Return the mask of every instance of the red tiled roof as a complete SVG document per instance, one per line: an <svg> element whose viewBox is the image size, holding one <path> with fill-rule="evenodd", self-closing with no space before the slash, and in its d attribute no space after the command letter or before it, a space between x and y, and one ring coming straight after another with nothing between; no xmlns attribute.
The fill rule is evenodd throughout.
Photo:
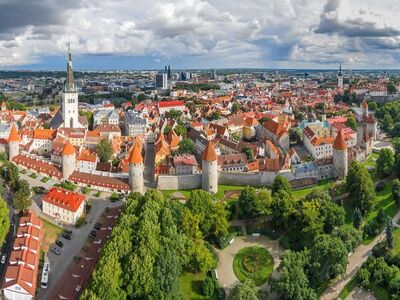
<svg viewBox="0 0 400 300"><path fill-rule="evenodd" d="M76 212L79 208L84 200L85 200L85 196L71 191L65 190L60 188L52 187L47 194L44 195L42 199L43 201L48 202L52 204L67 210L74 212Z"/></svg>
<svg viewBox="0 0 400 300"><path fill-rule="evenodd" d="M62 177L62 173L60 167L49 163L33 159L22 154L18 154L17 156L13 158L13 162L19 165L21 165L33 170L37 172L44 173L50 176L59 178L60 180Z"/></svg>
<svg viewBox="0 0 400 300"><path fill-rule="evenodd" d="M202 160L209 162L216 161L218 158L214 147L211 141L209 141L208 140L207 145L202 155Z"/></svg>
<svg viewBox="0 0 400 300"><path fill-rule="evenodd" d="M158 102L158 106L159 108L172 107L184 106L184 102L182 101L160 101L162 102Z"/></svg>
<svg viewBox="0 0 400 300"><path fill-rule="evenodd" d="M127 180L122 179L114 177L108 177L92 174L75 171L69 178L71 181L83 183L89 185L103 187L113 189L125 190L130 191L130 187L127 181Z"/></svg>
<svg viewBox="0 0 400 300"><path fill-rule="evenodd" d="M333 147L334 149L339 150L343 150L347 149L347 143L346 145L344 134L342 128L338 133L334 142Z"/></svg>

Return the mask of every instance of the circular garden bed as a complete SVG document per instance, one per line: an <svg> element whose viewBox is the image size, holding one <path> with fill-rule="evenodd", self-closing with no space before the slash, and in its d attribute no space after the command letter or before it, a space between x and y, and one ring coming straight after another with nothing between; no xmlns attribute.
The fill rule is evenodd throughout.
<svg viewBox="0 0 400 300"><path fill-rule="evenodd" d="M265 248L257 246L253 246L251 247L247 247L242 249L235 255L233 263L233 269L235 274L239 281L243 282L246 280L251 280L257 286L261 285L267 281L271 274L273 270L273 259L269 252Z"/></svg>

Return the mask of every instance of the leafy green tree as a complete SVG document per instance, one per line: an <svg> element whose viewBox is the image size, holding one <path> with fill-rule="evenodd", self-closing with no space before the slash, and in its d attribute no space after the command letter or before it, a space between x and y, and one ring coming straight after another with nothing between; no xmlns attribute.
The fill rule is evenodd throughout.
<svg viewBox="0 0 400 300"><path fill-rule="evenodd" d="M235 102L232 104L231 111L234 115L235 114L240 110L240 105L236 102Z"/></svg>
<svg viewBox="0 0 400 300"><path fill-rule="evenodd" d="M147 99L146 95L143 93L139 93L141 94L137 95L137 101L139 102L143 101Z"/></svg>
<svg viewBox="0 0 400 300"><path fill-rule="evenodd" d="M184 139L183 139L179 142L179 146L178 150L179 154L195 154L196 152L196 148L194 143L191 139L187 138Z"/></svg>
<svg viewBox="0 0 400 300"><path fill-rule="evenodd" d="M202 283L202 294L209 297L213 296L215 292L215 287L213 279L210 277L208 275Z"/></svg>
<svg viewBox="0 0 400 300"><path fill-rule="evenodd" d="M113 153L113 151L111 143L106 140L101 140L97 146L96 148L96 152L99 157L100 161L104 163L108 162L111 158Z"/></svg>
<svg viewBox="0 0 400 300"><path fill-rule="evenodd" d="M187 130L185 126L181 125L177 124L179 125L176 125L174 131L175 129L175 133L179 136L186 136L187 132Z"/></svg>
<svg viewBox="0 0 400 300"><path fill-rule="evenodd" d="M389 81L389 83L387 85L387 92L390 94L395 94L397 93L397 89L395 83L393 81Z"/></svg>
<svg viewBox="0 0 400 300"><path fill-rule="evenodd" d="M242 152L245 153L248 161L251 162L254 160L254 155L253 151L249 146L248 148L247 146L242 148Z"/></svg>
<svg viewBox="0 0 400 300"><path fill-rule="evenodd" d="M400 181L399 179L395 179L393 180L392 189L392 193L393 199L396 203L396 204L400 205Z"/></svg>
<svg viewBox="0 0 400 300"><path fill-rule="evenodd" d="M9 212L8 207L5 201L1 196L0 199L0 247L2 246L4 242L10 227Z"/></svg>
<svg viewBox="0 0 400 300"><path fill-rule="evenodd" d="M272 196L272 203L271 207L272 213L272 218L274 223L279 226L282 225L288 228L290 225L290 219L294 212L295 212L295 208L293 200L290 194L283 190L279 190Z"/></svg>
<svg viewBox="0 0 400 300"><path fill-rule="evenodd" d="M362 240L362 234L360 230L358 230L350 225L346 224L336 228L333 230L332 235L333 237L337 237L341 239L345 244L348 252L352 252L357 246L361 244Z"/></svg>
<svg viewBox="0 0 400 300"><path fill-rule="evenodd" d="M347 261L347 254L348 254L346 246L341 239L327 235L320 235L315 239L314 246L310 250L310 257L312 257L308 265L308 271L309 279L313 287L318 287L322 283L344 273L346 269Z"/></svg>
<svg viewBox="0 0 400 300"><path fill-rule="evenodd" d="M163 133L164 135L168 135L168 134L172 128L171 127L170 125L166 125L164 128Z"/></svg>
<svg viewBox="0 0 400 300"><path fill-rule="evenodd" d="M254 285L251 281L246 281L243 283L238 283L233 289L228 298L230 300L258 300L257 291Z"/></svg>
<svg viewBox="0 0 400 300"><path fill-rule="evenodd" d="M211 121L218 120L220 119L220 113L217 111L213 111L215 112L212 112L208 119Z"/></svg>
<svg viewBox="0 0 400 300"><path fill-rule="evenodd" d="M394 248L393 247L393 224L391 219L389 218L388 217L385 230L386 236L387 247L390 249Z"/></svg>
<svg viewBox="0 0 400 300"><path fill-rule="evenodd" d="M278 269L280 273L279 279L272 278L270 279L271 285L271 290L277 294L280 298L285 300L294 299L300 300L317 299L317 295L311 287L308 279L304 270L309 261L308 255L303 251L297 252L289 250L286 250L283 255Z"/></svg>
<svg viewBox="0 0 400 300"><path fill-rule="evenodd" d="M262 190L258 192L252 187L246 187L239 196L238 201L239 214L241 218L254 218L262 216L268 216L271 212L272 199L270 193L266 190Z"/></svg>
<svg viewBox="0 0 400 300"><path fill-rule="evenodd" d="M31 204L31 200L29 196L20 191L19 191L15 193L13 200L13 205L15 209L21 212L28 208Z"/></svg>
<svg viewBox="0 0 400 300"><path fill-rule="evenodd" d="M290 184L286 178L280 175L277 175L274 180L271 191L272 196L279 191L282 190L290 194L292 193L292 190Z"/></svg>
<svg viewBox="0 0 400 300"><path fill-rule="evenodd" d="M380 152L376 162L377 168L378 173L382 174L386 176L390 175L392 172L395 165L395 159L393 151L387 148L383 148Z"/></svg>
<svg viewBox="0 0 400 300"><path fill-rule="evenodd" d="M362 167L360 163L356 161L353 161L350 165L346 179L346 188L347 192L350 192L352 190L355 179L360 168Z"/></svg>
<svg viewBox="0 0 400 300"><path fill-rule="evenodd" d="M346 123L347 126L354 130L357 130L357 123L354 117L353 116L349 116Z"/></svg>
<svg viewBox="0 0 400 300"><path fill-rule="evenodd" d="M370 282L370 278L371 274L370 273L366 268L361 268L357 273L356 275L358 280L362 286L366 287L369 286Z"/></svg>
<svg viewBox="0 0 400 300"><path fill-rule="evenodd" d="M394 169L395 173L396 176L399 177L400 177L400 152L398 155L397 153L396 160L396 164Z"/></svg>
<svg viewBox="0 0 400 300"><path fill-rule="evenodd" d="M351 186L350 193L350 197L352 200L352 206L355 208L359 208L362 214L364 214L370 210L372 206L375 197L375 193L374 186L369 173L364 166L360 166L359 170L356 172L354 180Z"/></svg>
<svg viewBox="0 0 400 300"><path fill-rule="evenodd" d="M173 109L165 113L165 116L168 118L172 119L177 120L181 117L182 113L182 112L178 110Z"/></svg>
<svg viewBox="0 0 400 300"><path fill-rule="evenodd" d="M343 225L345 222L345 217L346 213L343 207L331 201L322 201L321 203L321 207L320 211L322 216L323 216L324 222L324 226L323 228L325 233L331 233L334 228Z"/></svg>
<svg viewBox="0 0 400 300"><path fill-rule="evenodd" d="M368 102L368 104L369 110L374 111L378 108L378 106L376 102L372 101Z"/></svg>
<svg viewBox="0 0 400 300"><path fill-rule="evenodd" d="M359 208L357 206L354 210L353 215L353 224L356 229L359 229L361 225L362 221L362 214Z"/></svg>

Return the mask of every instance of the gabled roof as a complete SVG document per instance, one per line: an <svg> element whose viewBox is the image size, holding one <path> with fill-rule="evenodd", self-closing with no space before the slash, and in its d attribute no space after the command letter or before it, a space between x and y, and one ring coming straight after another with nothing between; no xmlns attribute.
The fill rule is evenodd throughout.
<svg viewBox="0 0 400 300"><path fill-rule="evenodd" d="M75 212L77 211L82 203L85 199L85 196L74 192L55 187L52 187L47 194L43 196L43 201L48 202L54 205L70 211Z"/></svg>

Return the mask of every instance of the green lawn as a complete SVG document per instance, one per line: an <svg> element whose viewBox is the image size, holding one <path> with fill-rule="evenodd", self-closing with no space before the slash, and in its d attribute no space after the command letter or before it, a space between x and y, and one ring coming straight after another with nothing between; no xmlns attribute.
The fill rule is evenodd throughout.
<svg viewBox="0 0 400 300"><path fill-rule="evenodd" d="M236 276L243 283L247 278L253 281L255 285L259 286L266 282L270 276L273 270L273 259L269 252L265 248L257 246L253 246L251 247L247 247L242 249L235 255L233 263L233 269Z"/></svg>
<svg viewBox="0 0 400 300"><path fill-rule="evenodd" d="M379 300L389 300L390 298L390 296L387 290L373 283L370 283L370 289L372 294Z"/></svg>
<svg viewBox="0 0 400 300"><path fill-rule="evenodd" d="M45 183L51 179L48 177L43 177L41 180L41 182Z"/></svg>
<svg viewBox="0 0 400 300"><path fill-rule="evenodd" d="M339 298L344 300L358 284L356 277L353 277L345 286L342 290L339 295Z"/></svg>
<svg viewBox="0 0 400 300"><path fill-rule="evenodd" d="M180 282L182 297L182 299L187 300L193 300L191 299L200 300L212 300L217 299L217 297L215 293L213 297L211 297L203 296L201 291L202 285L202 283L206 277L206 273L198 273L196 274L192 273L186 272L180 276Z"/></svg>
<svg viewBox="0 0 400 300"><path fill-rule="evenodd" d="M297 200L303 198L310 193L317 187L323 190L329 190L330 187L332 183L332 181L328 180L322 180L320 181L319 181L317 186L310 187L302 189L296 190L294 190L292 194L294 199Z"/></svg>
<svg viewBox="0 0 400 300"><path fill-rule="evenodd" d="M31 173L29 176L30 178L35 179L36 179L38 175L35 173Z"/></svg>
<svg viewBox="0 0 400 300"><path fill-rule="evenodd" d="M393 249L390 250L390 252L393 257L400 253L400 229L396 228L393 231Z"/></svg>
<svg viewBox="0 0 400 300"><path fill-rule="evenodd" d="M399 208L395 203L393 200L392 195L392 181L390 181L385 184L385 188L381 191L376 193L376 197L374 203L374 210L369 213L365 219L366 222L374 218L377 214L380 208L383 208L386 215L392 217L396 214Z"/></svg>
<svg viewBox="0 0 400 300"><path fill-rule="evenodd" d="M375 169L374 171L370 172L371 178L374 182L376 182L383 178L382 177L382 176L377 173L376 168L376 160L379 156L379 154L377 153L372 153L368 158L368 159L361 164L368 168L369 167L374 167Z"/></svg>
<svg viewBox="0 0 400 300"><path fill-rule="evenodd" d="M63 228L47 221L48 220L42 219L43 223L43 237L41 241L41 246L44 251L47 252L51 245L51 244L55 242L55 241L62 232Z"/></svg>

